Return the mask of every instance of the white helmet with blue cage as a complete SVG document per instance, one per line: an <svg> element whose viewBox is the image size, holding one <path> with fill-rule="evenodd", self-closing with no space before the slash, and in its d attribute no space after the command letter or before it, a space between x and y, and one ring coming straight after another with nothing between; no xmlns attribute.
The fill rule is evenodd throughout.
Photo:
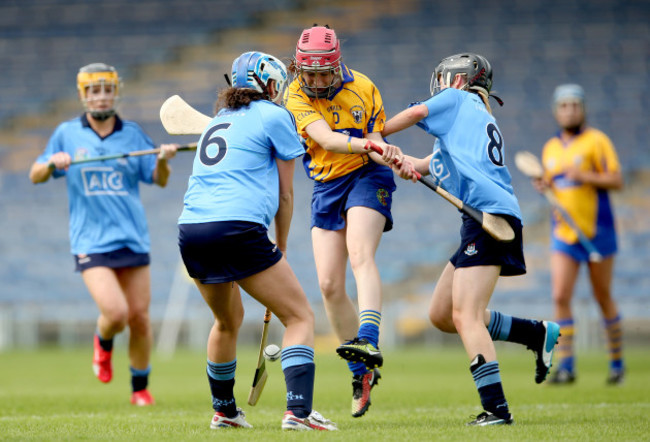
<svg viewBox="0 0 650 442"><path fill-rule="evenodd" d="M237 88L246 88L253 89L264 94L266 99L281 97L287 84L288 76L286 66L277 58L271 55L260 52L245 52L233 61L231 74L232 78L232 87ZM275 81L271 85L271 80Z"/></svg>

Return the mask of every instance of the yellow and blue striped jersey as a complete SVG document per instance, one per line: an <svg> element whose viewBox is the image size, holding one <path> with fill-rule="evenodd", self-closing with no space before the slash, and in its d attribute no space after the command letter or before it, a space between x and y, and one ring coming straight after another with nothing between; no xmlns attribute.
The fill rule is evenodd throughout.
<svg viewBox="0 0 650 442"><path fill-rule="evenodd" d="M601 231L607 231L614 232L614 222L612 209L607 191L590 185L567 179L565 175L566 168L572 165L583 171L608 172L620 172L620 164L613 143L603 132L593 128L586 128L565 144L558 135L552 138L544 145L542 159L545 170L545 176L552 184L554 192L559 202L576 224L589 238L593 238ZM578 242L577 235L566 222L556 215L553 221L553 236L567 244L574 244Z"/></svg>
<svg viewBox="0 0 650 442"><path fill-rule="evenodd" d="M313 180L325 182L345 175L361 167L371 161L367 154L343 154L326 151L307 135L305 128L311 123L323 118L334 131L361 138L368 133L383 131L386 117L380 92L369 78L359 72L351 70L342 64L343 81L339 89L331 99L324 98L318 99L309 98L301 89L297 77L289 86L286 93L286 106L295 116L298 132L306 142L306 153L303 158L303 163L308 176Z"/></svg>

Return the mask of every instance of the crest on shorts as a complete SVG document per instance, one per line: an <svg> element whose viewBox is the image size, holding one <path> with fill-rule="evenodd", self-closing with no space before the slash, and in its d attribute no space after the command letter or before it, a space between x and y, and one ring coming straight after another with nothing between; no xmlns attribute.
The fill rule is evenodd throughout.
<svg viewBox="0 0 650 442"><path fill-rule="evenodd" d="M362 122L363 116L363 109L361 106L355 105L350 110L350 112L353 118L355 123L358 124Z"/></svg>
<svg viewBox="0 0 650 442"><path fill-rule="evenodd" d="M388 191L382 188L377 190L376 195L379 202L384 206L388 204L387 200L389 196L389 195Z"/></svg>
<svg viewBox="0 0 650 442"><path fill-rule="evenodd" d="M472 256L477 254L479 252L477 252L475 243L469 243L467 247L464 252L467 256Z"/></svg>

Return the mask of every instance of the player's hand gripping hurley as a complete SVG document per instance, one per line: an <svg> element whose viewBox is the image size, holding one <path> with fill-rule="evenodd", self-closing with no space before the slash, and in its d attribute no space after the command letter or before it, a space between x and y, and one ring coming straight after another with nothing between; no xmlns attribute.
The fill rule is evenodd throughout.
<svg viewBox="0 0 650 442"><path fill-rule="evenodd" d="M571 228L577 235L579 241L589 254L589 260L592 262L598 262L602 260L602 256L591 241L587 237L577 225L557 199L554 194L551 188L546 187L543 194L551 206L558 212L560 216ZM515 154L515 163L517 167L522 173L530 178L537 179L542 179L544 172L543 166L535 155L526 151L520 151Z"/></svg>
<svg viewBox="0 0 650 442"><path fill-rule="evenodd" d="M508 242L514 240L514 232L512 228L504 218L499 216L483 212L463 203L462 201L439 186L435 182L431 177L423 176L415 170L418 181L437 193L457 208L462 212L468 215L480 224L485 231L496 240L504 242ZM382 148L371 142L368 147L379 154L383 153ZM396 165L399 162L395 161Z"/></svg>
<svg viewBox="0 0 650 442"><path fill-rule="evenodd" d="M254 378L248 398L248 404L252 406L256 405L264 387L268 377L268 373L265 362L264 351L267 342L269 322L270 322L272 315L271 311L267 307L264 317L264 322L258 357L257 365Z"/></svg>
<svg viewBox="0 0 650 442"><path fill-rule="evenodd" d="M168 133L174 135L202 134L204 130L212 119L193 108L178 95L174 95L166 100L161 107L160 112L161 122ZM418 180L444 198L464 213L470 216L478 222L488 234L500 241L507 242L514 240L514 231L504 218L481 211L465 204L459 199L440 187L429 177L424 177L417 173ZM382 148L370 142L370 148L379 154L383 153Z"/></svg>

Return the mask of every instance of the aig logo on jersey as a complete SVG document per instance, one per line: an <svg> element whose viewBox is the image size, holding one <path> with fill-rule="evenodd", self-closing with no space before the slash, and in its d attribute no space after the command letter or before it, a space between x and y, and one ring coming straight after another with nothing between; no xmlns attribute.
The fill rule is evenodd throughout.
<svg viewBox="0 0 650 442"><path fill-rule="evenodd" d="M469 243L464 252L467 256L472 256L477 254L479 252L476 250L476 246L475 243Z"/></svg>
<svg viewBox="0 0 650 442"><path fill-rule="evenodd" d="M362 122L363 116L363 109L361 106L355 105L357 106L353 106L350 110L350 112L353 117L354 121L356 124L360 124Z"/></svg>
<svg viewBox="0 0 650 442"><path fill-rule="evenodd" d="M123 177L123 173L112 168L108 167L89 167L82 169L81 174L86 196L105 195L119 195L121 196L129 194L124 188Z"/></svg>

